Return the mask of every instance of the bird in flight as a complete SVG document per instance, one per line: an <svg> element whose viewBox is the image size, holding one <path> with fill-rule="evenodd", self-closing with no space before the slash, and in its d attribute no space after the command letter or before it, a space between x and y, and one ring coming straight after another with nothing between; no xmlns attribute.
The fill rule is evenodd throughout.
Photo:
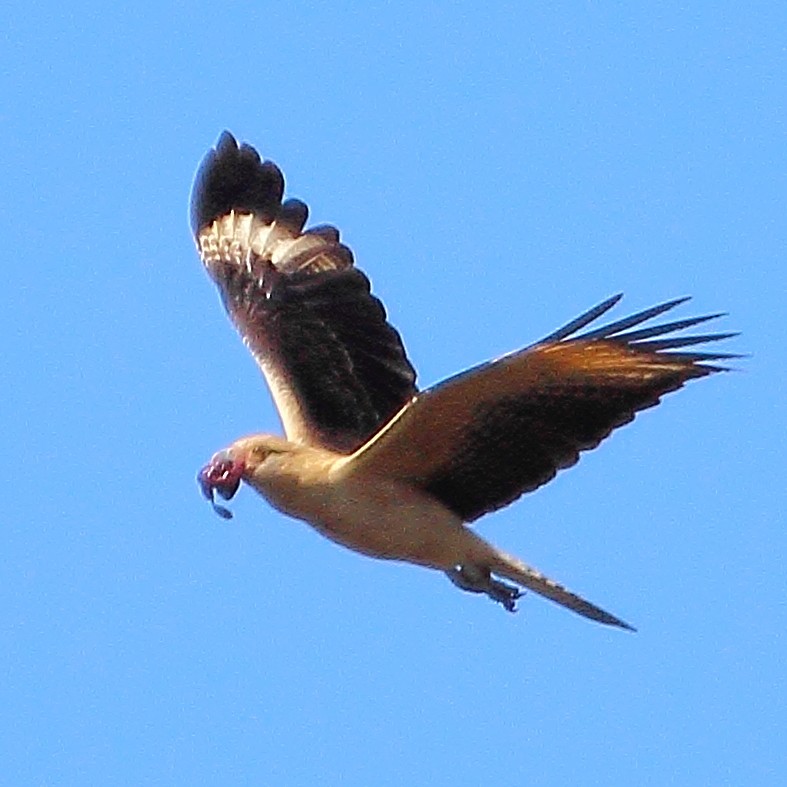
<svg viewBox="0 0 787 787"><path fill-rule="evenodd" d="M735 336L732 332L674 336L677 332L723 315L715 314L643 326L688 299L673 300L600 327L594 326L622 297L613 296L532 345L470 369L422 391L401 339L334 226L317 226L304 230L309 209L298 199L283 200L284 182L280 169L225 131L200 164L192 193L191 224L201 260L219 290L225 308L263 372L281 418L286 438L261 433L243 437L214 455L197 477L202 491L223 518L232 514L214 498L232 499L243 480L281 512L306 522L332 541L371 557L408 562L442 571L460 589L486 595L511 612L526 588L593 620L633 631L631 626L479 537L467 524L544 485L618 428L688 381L725 370L714 362L738 356L727 353L696 351L695 346Z"/></svg>

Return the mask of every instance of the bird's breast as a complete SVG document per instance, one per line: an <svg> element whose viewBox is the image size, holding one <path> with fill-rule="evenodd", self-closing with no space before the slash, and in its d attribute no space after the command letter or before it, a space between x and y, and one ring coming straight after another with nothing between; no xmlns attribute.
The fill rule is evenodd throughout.
<svg viewBox="0 0 787 787"><path fill-rule="evenodd" d="M391 480L372 477L335 480L322 476L318 479L303 478L280 482L275 489L258 490L279 510L306 522L328 538L355 551L377 558L405 561L447 570L458 564L466 554L468 542L476 540L474 534L467 530L457 516L438 501L409 485Z"/></svg>

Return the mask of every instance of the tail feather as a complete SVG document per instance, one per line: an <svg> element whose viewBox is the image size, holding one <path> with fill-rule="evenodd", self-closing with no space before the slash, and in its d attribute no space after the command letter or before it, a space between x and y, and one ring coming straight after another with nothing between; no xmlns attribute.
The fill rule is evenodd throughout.
<svg viewBox="0 0 787 787"><path fill-rule="evenodd" d="M585 617L604 624L619 627L633 632L637 630L624 621L590 602L512 556L504 553L498 553L498 558L491 566L492 572L557 603Z"/></svg>

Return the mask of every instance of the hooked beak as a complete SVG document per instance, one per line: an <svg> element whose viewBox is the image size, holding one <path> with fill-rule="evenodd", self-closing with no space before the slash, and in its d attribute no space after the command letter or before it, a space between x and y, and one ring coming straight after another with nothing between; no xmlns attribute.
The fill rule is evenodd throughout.
<svg viewBox="0 0 787 787"><path fill-rule="evenodd" d="M226 508L216 503L215 498L215 492L225 500L229 500L237 493L245 468L244 462L234 458L229 450L225 450L214 455L209 464L202 468L197 475L197 481L203 495L211 504L215 512L224 519L232 519L232 513Z"/></svg>

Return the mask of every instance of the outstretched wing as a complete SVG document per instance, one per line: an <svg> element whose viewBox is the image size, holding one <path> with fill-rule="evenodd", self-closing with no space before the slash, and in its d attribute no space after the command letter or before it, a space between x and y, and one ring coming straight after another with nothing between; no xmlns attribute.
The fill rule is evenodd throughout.
<svg viewBox="0 0 787 787"><path fill-rule="evenodd" d="M352 252L340 242L337 229L326 225L303 231L309 209L299 200L282 201L285 180L275 163L261 160L256 150L245 144L241 146L225 131L199 167L192 194L191 225L202 261L218 287L228 313L265 374L289 440L320 445L339 452L351 452L376 432L416 393L414 368L409 363L399 334L387 321L381 301L371 295L368 278L354 266Z"/></svg>
<svg viewBox="0 0 787 787"><path fill-rule="evenodd" d="M617 303L621 296L616 295L532 346L470 370L419 394L383 431L346 461L347 473L361 467L364 472L407 479L425 489L468 522L550 481L559 470L577 463L580 452L594 448L616 428L633 420L637 412L657 404L662 395L680 388L686 381L723 370L711 361L738 356L690 351L686 348L736 335L725 333L663 338L672 333L722 315L698 317L645 328L635 327L687 300L670 301L593 331L575 335Z"/></svg>

